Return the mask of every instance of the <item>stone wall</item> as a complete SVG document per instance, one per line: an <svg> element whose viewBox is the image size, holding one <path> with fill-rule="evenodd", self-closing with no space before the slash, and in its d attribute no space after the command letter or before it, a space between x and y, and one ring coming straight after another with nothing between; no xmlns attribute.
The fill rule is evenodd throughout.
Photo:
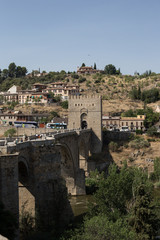
<svg viewBox="0 0 160 240"><path fill-rule="evenodd" d="M134 134L130 132L125 132L109 131L103 131L103 142L107 142L109 143L111 141L125 141L129 140L129 138Z"/></svg>
<svg viewBox="0 0 160 240"><path fill-rule="evenodd" d="M18 195L18 154L14 153L16 154L8 155L6 155L0 156L0 198L4 205L5 205L6 209L8 209L11 211L18 217L19 212Z"/></svg>
<svg viewBox="0 0 160 240"><path fill-rule="evenodd" d="M37 134L47 133L52 132L56 132L56 130L55 129L43 128L19 128L21 127L17 128L12 126L1 126L0 129L0 135L3 136L5 131L7 131L9 129L14 128L16 130L16 134L14 135L19 136L25 135L29 136Z"/></svg>

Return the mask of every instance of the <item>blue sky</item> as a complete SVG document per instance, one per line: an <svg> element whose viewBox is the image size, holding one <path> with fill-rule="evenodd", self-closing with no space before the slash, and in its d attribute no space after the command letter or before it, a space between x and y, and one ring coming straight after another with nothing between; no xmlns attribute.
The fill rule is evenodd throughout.
<svg viewBox="0 0 160 240"><path fill-rule="evenodd" d="M38 69L49 71L58 71L63 70L70 71L74 71L84 62L88 67L96 63L98 69L104 69L105 65L112 64L121 69L122 74L134 74L135 71L142 73L150 69L156 73L160 73L160 33L159 29L160 23L160 0L59 0L0 0L0 7L1 11L0 18L0 69L7 68L11 62L15 62L16 65L25 66L29 72L33 70Z"/></svg>

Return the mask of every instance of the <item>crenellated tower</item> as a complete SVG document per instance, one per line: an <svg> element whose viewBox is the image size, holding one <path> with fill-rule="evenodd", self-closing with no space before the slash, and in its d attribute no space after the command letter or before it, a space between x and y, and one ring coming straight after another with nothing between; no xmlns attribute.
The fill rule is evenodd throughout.
<svg viewBox="0 0 160 240"><path fill-rule="evenodd" d="M69 107L68 128L70 129L74 129L78 128L83 129L92 128L93 132L92 141L92 152L94 153L101 152L102 146L102 101L101 96L95 95L84 95L82 96L70 96L69 101Z"/></svg>

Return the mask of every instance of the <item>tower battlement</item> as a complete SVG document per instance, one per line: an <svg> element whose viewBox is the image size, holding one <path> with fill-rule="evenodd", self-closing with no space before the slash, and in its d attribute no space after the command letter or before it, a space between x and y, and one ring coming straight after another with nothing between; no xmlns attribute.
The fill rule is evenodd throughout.
<svg viewBox="0 0 160 240"><path fill-rule="evenodd" d="M79 95L81 96L71 95L70 94L69 99L81 99L79 100L84 99L97 99L102 97L99 95L93 94L95 95Z"/></svg>

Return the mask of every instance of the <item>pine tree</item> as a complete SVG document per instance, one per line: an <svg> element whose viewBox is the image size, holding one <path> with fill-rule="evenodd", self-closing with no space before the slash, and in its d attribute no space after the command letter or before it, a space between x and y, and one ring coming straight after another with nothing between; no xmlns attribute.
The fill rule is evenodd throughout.
<svg viewBox="0 0 160 240"><path fill-rule="evenodd" d="M134 207L133 208L132 217L129 218L129 223L132 227L134 231L138 234L138 238L139 240L143 239L144 240L155 239L156 234L159 228L160 221L155 211L156 211L156 207L153 202L152 193L152 192L147 190L144 184L141 184L137 189L136 194Z"/></svg>

